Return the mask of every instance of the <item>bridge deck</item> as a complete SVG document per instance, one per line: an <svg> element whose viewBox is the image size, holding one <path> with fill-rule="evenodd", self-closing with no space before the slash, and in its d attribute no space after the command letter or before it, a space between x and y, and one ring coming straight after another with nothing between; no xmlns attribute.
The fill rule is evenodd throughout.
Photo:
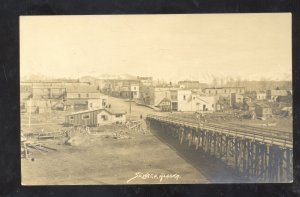
<svg viewBox="0 0 300 197"><path fill-rule="evenodd" d="M172 124L180 125L184 127L189 127L195 129L205 130L206 131L219 133L234 137L245 138L243 139L254 140L260 142L264 144L275 145L286 148L292 148L293 146L292 132L281 131L277 130L273 130L251 127L246 126L242 128L241 126L224 124L197 122L194 120L189 120L172 117L167 117L149 114L146 118L150 120L153 119L159 121Z"/></svg>
<svg viewBox="0 0 300 197"><path fill-rule="evenodd" d="M148 115L146 120L149 127L174 137L178 137L180 144L184 144L201 151L205 154L221 161L241 175L247 177L252 181L265 182L291 182L293 179L293 157L292 146L293 148L292 132L287 132L262 128L250 127L238 124L205 122L194 119L185 119L167 116Z"/></svg>

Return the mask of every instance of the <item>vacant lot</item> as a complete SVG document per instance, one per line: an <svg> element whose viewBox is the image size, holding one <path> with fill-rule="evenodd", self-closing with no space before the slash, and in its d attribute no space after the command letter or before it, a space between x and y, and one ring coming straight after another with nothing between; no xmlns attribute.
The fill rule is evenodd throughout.
<svg viewBox="0 0 300 197"><path fill-rule="evenodd" d="M36 151L27 159L22 159L22 184L28 185L63 184L126 184L129 179L135 177L136 172L147 173L151 173L159 175L164 174L179 175L178 180L174 178L165 178L161 181L157 179L145 178L147 179L136 178L129 182L129 184L170 183L207 183L210 181L202 173L184 160L173 150L163 143L150 133L130 133L124 134L125 138L116 139L113 132L103 131L83 136L78 136L77 141L74 146L64 145L64 139L43 142L50 147L55 148L59 151L51 151L44 153Z"/></svg>

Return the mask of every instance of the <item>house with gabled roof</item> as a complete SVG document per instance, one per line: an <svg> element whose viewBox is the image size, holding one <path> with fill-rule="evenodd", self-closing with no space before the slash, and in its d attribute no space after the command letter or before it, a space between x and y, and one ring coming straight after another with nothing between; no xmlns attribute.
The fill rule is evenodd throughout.
<svg viewBox="0 0 300 197"><path fill-rule="evenodd" d="M83 126L81 125L90 126L99 126L105 124L118 123L122 123L126 121L126 115L125 117L126 112L120 111L114 111L110 109L104 108L106 109L97 109L75 112L65 116L65 123L68 124L76 126Z"/></svg>

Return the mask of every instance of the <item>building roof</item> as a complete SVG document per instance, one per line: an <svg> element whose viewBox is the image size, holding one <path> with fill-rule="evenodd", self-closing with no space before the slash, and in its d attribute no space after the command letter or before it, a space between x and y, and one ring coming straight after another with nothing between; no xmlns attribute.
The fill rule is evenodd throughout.
<svg viewBox="0 0 300 197"><path fill-rule="evenodd" d="M67 86L66 90L68 94L69 93L96 93L100 92L98 91L96 86L84 85L80 85L76 86Z"/></svg>
<svg viewBox="0 0 300 197"><path fill-rule="evenodd" d="M245 89L245 87L207 87L209 88L204 88L204 90L207 89L224 89L237 88L241 88Z"/></svg>
<svg viewBox="0 0 300 197"><path fill-rule="evenodd" d="M273 95L287 95L288 94L287 90L270 90L270 94Z"/></svg>
<svg viewBox="0 0 300 197"><path fill-rule="evenodd" d="M171 102L171 100L170 99L165 97L165 98L162 99L157 106L159 106L164 102Z"/></svg>
<svg viewBox="0 0 300 197"><path fill-rule="evenodd" d="M142 77L138 76L137 79L144 80L152 80L152 77Z"/></svg>
<svg viewBox="0 0 300 197"><path fill-rule="evenodd" d="M115 115L116 114L126 114L126 112L122 111L114 111L110 109L104 108L106 109L97 109L87 110L75 112L67 115L67 116L86 113L97 111L106 111L111 114Z"/></svg>
<svg viewBox="0 0 300 197"><path fill-rule="evenodd" d="M178 84L181 83L195 83L199 84L199 81L192 81L187 80L183 81L179 81Z"/></svg>
<svg viewBox="0 0 300 197"><path fill-rule="evenodd" d="M88 100L86 99L81 99L79 100L75 99L77 100L72 100L68 99L65 103L67 105L74 105L75 104L80 105L84 105L88 103Z"/></svg>
<svg viewBox="0 0 300 197"><path fill-rule="evenodd" d="M248 105L250 107L255 107L255 103L247 102L246 105Z"/></svg>
<svg viewBox="0 0 300 197"><path fill-rule="evenodd" d="M263 108L270 108L270 106L265 103L257 103L256 105Z"/></svg>

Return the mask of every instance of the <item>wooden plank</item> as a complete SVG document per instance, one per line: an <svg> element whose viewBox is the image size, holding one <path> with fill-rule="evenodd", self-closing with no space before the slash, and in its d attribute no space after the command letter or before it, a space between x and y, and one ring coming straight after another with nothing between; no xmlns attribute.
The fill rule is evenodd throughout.
<svg viewBox="0 0 300 197"><path fill-rule="evenodd" d="M242 153L242 173L245 174L246 168L246 142L247 141L243 140L242 145L242 151L241 149Z"/></svg>
<svg viewBox="0 0 300 197"><path fill-rule="evenodd" d="M279 181L282 182L284 181L283 172L283 158L284 154L283 156L283 150L281 149L279 149Z"/></svg>
<svg viewBox="0 0 300 197"><path fill-rule="evenodd" d="M291 158L290 151L288 148L286 151L286 167L287 181L291 181L292 180L291 173L292 168L291 167Z"/></svg>

